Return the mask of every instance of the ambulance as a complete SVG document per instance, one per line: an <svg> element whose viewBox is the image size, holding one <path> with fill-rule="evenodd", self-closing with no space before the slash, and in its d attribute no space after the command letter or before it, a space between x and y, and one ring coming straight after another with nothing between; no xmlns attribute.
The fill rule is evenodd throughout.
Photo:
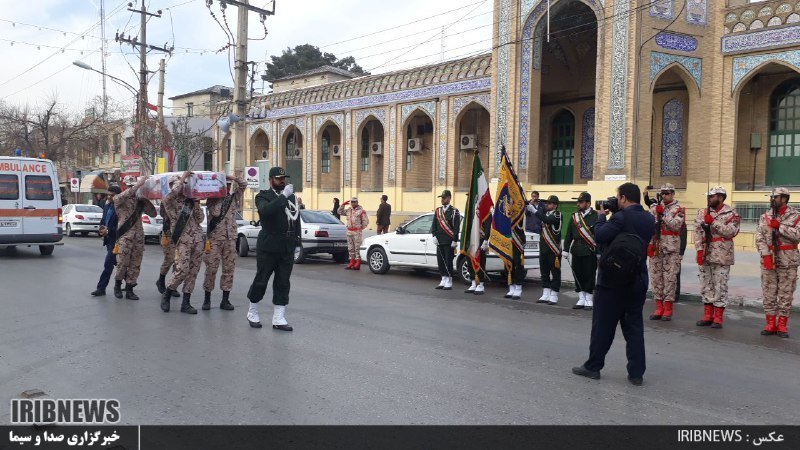
<svg viewBox="0 0 800 450"><path fill-rule="evenodd" d="M13 248L19 246L38 246L41 255L49 255L53 253L55 245L62 245L63 230L62 205L57 173L52 160L18 157L0 157L0 248L4 247Z"/></svg>

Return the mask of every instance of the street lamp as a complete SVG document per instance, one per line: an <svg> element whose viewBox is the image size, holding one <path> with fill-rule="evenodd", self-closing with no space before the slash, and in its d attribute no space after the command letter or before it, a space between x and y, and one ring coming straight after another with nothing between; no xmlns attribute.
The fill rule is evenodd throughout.
<svg viewBox="0 0 800 450"><path fill-rule="evenodd" d="M105 76L115 81L119 84L125 87L138 97L139 93L133 86L121 79L93 68L88 64L82 61L76 60L72 64L83 69L93 71ZM138 99L137 101L137 110L138 108Z"/></svg>

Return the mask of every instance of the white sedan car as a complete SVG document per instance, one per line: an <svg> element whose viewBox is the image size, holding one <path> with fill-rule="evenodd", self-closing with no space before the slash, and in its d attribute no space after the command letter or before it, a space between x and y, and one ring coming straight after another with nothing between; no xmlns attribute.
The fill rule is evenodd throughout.
<svg viewBox="0 0 800 450"><path fill-rule="evenodd" d="M98 233L103 213L102 209L96 205L76 204L70 204L63 207L64 233L68 236L74 236L77 232L86 237L90 233Z"/></svg>
<svg viewBox="0 0 800 450"><path fill-rule="evenodd" d="M416 218L392 232L387 234L371 236L365 239L360 249L361 260L368 262L371 271L376 274L384 274L392 267L396 266L428 270L434 270L438 268L436 250L430 230L434 216L432 212ZM534 233L526 232L525 261L525 270L538 269L539 247L539 235ZM498 256L489 250L487 254L486 270L488 274L498 274L504 271L503 263ZM467 284L471 282L469 275L469 260L463 255L455 255L455 267L461 278Z"/></svg>

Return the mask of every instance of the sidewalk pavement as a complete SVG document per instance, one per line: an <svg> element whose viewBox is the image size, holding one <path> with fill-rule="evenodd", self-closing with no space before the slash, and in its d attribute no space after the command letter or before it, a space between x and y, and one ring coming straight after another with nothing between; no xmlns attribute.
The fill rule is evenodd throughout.
<svg viewBox="0 0 800 450"><path fill-rule="evenodd" d="M760 255L755 252L739 252L735 253L736 263L731 268L731 274L729 284L729 301L731 305L755 307L762 308L763 294L761 287L761 262ZM681 284L681 300L701 301L699 273L695 258L696 254L691 247L687 249L682 261ZM562 279L570 288L574 287L574 277L567 261L563 261L562 268ZM800 308L800 282L794 294L794 309ZM538 278L536 273L529 273L529 276Z"/></svg>

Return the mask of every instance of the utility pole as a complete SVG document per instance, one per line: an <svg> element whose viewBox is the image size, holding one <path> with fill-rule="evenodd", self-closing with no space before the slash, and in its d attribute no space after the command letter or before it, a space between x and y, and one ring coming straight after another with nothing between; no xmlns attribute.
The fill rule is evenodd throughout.
<svg viewBox="0 0 800 450"><path fill-rule="evenodd" d="M158 120L159 124L163 127L165 122L164 123L163 105L165 82L165 60L162 58L159 63L159 79L158 102Z"/></svg>
<svg viewBox="0 0 800 450"><path fill-rule="evenodd" d="M266 16L275 15L275 0L272 3L272 10L270 11L250 5L248 0L220 0L221 7L232 5L238 7L237 34L236 42L235 63L234 113L243 120L233 123L232 136L232 149L229 170L231 174L242 174L245 162L246 125L244 119L246 115L249 98L248 93L248 66L247 57L248 35L248 12L252 11L258 13L262 22L266 20Z"/></svg>
<svg viewBox="0 0 800 450"><path fill-rule="evenodd" d="M103 96L102 100L103 104L103 112L102 119L105 123L107 119L107 97L106 72L106 61L107 49L105 29L105 17L104 0L100 0L101 41L101 48L102 56L101 54L102 74L102 88Z"/></svg>
<svg viewBox="0 0 800 450"><path fill-rule="evenodd" d="M168 48L165 43L164 47L160 47L147 44L147 20L148 16L160 18L163 11L159 10L155 13L148 12L145 4L145 0L141 0L141 10L131 8L134 3L129 3L129 11L140 14L141 18L140 23L140 35L141 41L137 38L126 37L117 33L115 39L116 42L128 43L134 48L138 47L140 52L139 96L137 100L136 123L134 134L134 143L135 153L139 155L142 150L142 135L148 123L147 78L148 73L147 68L147 50L153 50L171 54L173 47ZM153 169L156 165L153 161Z"/></svg>

